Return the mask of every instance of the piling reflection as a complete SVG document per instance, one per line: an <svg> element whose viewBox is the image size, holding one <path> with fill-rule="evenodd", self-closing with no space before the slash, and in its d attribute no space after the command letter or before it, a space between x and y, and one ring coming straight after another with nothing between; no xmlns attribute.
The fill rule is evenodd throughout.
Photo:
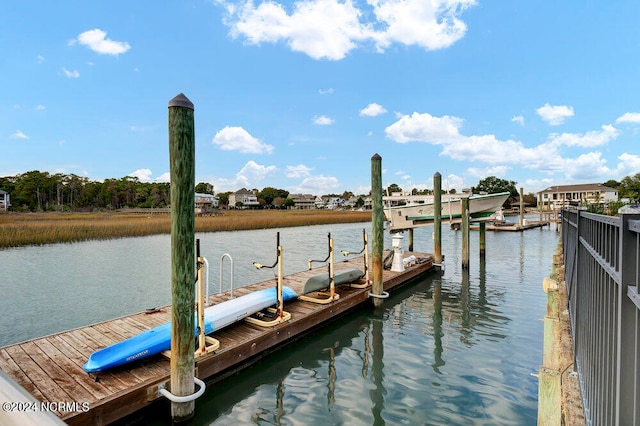
<svg viewBox="0 0 640 426"><path fill-rule="evenodd" d="M385 421L382 417L382 412L384 408L384 400L386 393L384 386L384 346L383 323L382 318L373 318L372 320L372 374L371 378L375 386L370 392L370 397L373 404L371 410L374 420L373 425L384 425Z"/></svg>

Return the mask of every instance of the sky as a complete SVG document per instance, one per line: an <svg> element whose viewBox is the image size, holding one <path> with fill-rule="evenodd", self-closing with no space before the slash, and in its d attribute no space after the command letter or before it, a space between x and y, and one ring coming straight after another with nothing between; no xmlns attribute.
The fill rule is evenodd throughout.
<svg viewBox="0 0 640 426"><path fill-rule="evenodd" d="M33 170L79 175L94 180L135 176L142 181L169 181L168 102L181 92L195 104L196 182L211 182L217 192L269 187L317 195L345 192L367 194L371 186L371 157L377 153L382 157L383 185L397 184L405 190L432 188L433 173L441 172L444 187L462 189L491 176L514 181L529 194L553 185L602 182L640 173L640 30L640 3L636 0L517 0L296 0L73 1L52 2L24 0L0 3L0 176L11 176Z"/></svg>

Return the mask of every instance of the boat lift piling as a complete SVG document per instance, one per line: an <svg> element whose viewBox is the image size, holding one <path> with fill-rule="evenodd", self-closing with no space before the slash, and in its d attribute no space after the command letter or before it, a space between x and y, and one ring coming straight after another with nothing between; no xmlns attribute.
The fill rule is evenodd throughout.
<svg viewBox="0 0 640 426"><path fill-rule="evenodd" d="M382 170L381 165L382 161L382 157L376 153L371 157L371 177L372 217L372 275L373 279L372 286L369 296L373 298L373 303L376 308L382 306L382 299L388 297L388 293L384 292L383 285L383 259L384 229L384 217L382 197L383 192L382 187Z"/></svg>
<svg viewBox="0 0 640 426"><path fill-rule="evenodd" d="M462 270L469 270L470 258L470 245L469 238L470 236L469 199L465 197L461 201L462 210L461 213L462 221L461 225L462 235Z"/></svg>
<svg viewBox="0 0 640 426"><path fill-rule="evenodd" d="M441 203L442 187L441 174L437 172L433 175L434 191L434 261L434 265L440 266L442 270L443 259L442 254L442 239L441 218L442 210Z"/></svg>
<svg viewBox="0 0 640 426"><path fill-rule="evenodd" d="M194 393L195 344L194 339L194 289L195 261L194 250L195 228L195 212L194 208L195 198L195 150L194 105L184 94L181 93L169 101L168 110L169 145L171 186L170 190L171 206L171 239L172 303L171 318L172 322L171 335L170 385L172 394L178 397L186 397ZM195 404L193 400L178 402L171 401L171 412L173 423L185 422L194 416Z"/></svg>

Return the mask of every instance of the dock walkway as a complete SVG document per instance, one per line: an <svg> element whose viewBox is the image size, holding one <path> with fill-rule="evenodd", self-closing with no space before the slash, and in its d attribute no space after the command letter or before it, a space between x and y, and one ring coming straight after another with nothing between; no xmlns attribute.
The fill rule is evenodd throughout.
<svg viewBox="0 0 640 426"><path fill-rule="evenodd" d="M172 307L167 306L149 314L143 312L0 348L0 368L39 401L43 403L68 424L108 424L147 406L159 398L158 386L167 384L170 378L170 362L164 356L156 356L119 368L92 376L83 371L82 366L94 351L118 342L169 321ZM279 348L285 342L301 336L356 307L368 302L370 287L362 290L340 285L336 290L340 298L334 302L324 305L296 300L285 303L285 310L293 315L291 320L273 327L264 328L242 321L214 333L213 337L220 341L220 348L213 353L196 360L196 374L199 379L211 381L219 380L232 374L240 368ZM405 252L405 256L415 255L421 262L409 267L403 272L383 271L384 290L389 291L433 269L433 258L430 254ZM308 277L327 272L326 265L314 269L284 276L283 285L290 287L299 294ZM258 290L275 286L275 279L234 289L234 296L239 296ZM349 268L365 269L363 256L334 264L336 272ZM230 298L228 293L209 296L210 305L220 303Z"/></svg>

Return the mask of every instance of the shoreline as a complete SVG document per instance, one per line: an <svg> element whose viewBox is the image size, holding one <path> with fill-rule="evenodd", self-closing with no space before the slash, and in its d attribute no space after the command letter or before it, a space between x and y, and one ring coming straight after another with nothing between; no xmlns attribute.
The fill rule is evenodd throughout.
<svg viewBox="0 0 640 426"><path fill-rule="evenodd" d="M171 218L169 214L156 214L151 211L145 213L119 212L73 213L48 212L44 213L8 213L0 214L0 249L59 243L69 243L93 240L101 240L162 234L170 234ZM195 217L196 232L210 232L276 228L339 223L367 222L371 220L371 211L315 210L225 210L223 214L215 216Z"/></svg>

